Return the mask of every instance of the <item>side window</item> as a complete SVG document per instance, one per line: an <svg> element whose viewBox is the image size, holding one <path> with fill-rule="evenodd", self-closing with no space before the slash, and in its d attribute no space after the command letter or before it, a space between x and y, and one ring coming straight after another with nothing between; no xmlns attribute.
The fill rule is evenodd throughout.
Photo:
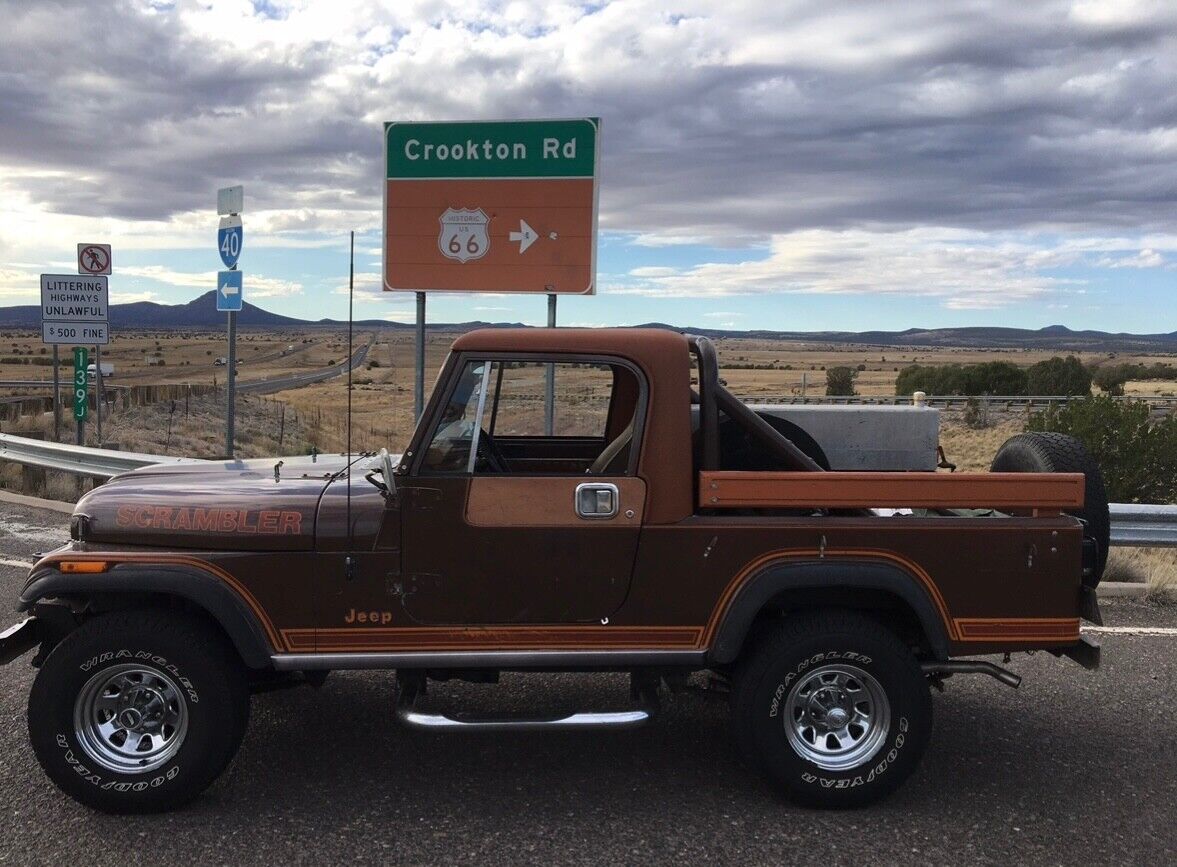
<svg viewBox="0 0 1177 867"><path fill-rule="evenodd" d="M424 469L435 472L464 472L468 470L470 454L479 413L479 403L485 401L487 379L485 375L487 362L469 362L465 366L427 448L422 465Z"/></svg>
<svg viewBox="0 0 1177 867"><path fill-rule="evenodd" d="M613 367L606 364L595 364L524 362L496 362L491 387L491 419L488 431L492 436L513 437L541 437L547 435L545 392L549 369L554 377L553 422L551 435L557 437L601 438L605 436L613 384Z"/></svg>
<svg viewBox="0 0 1177 867"><path fill-rule="evenodd" d="M426 448L421 467L425 472L450 473L541 475L627 474L636 417L641 389L635 372L626 365L605 363L490 360L466 363ZM553 384L550 432L546 398L549 376Z"/></svg>

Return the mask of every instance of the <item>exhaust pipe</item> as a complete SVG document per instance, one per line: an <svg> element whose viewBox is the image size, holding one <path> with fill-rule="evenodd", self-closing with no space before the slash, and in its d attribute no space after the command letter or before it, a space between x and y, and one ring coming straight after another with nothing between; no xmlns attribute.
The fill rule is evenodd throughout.
<svg viewBox="0 0 1177 867"><path fill-rule="evenodd" d="M967 674L976 673L989 675L1006 685L1016 689L1020 685L1022 678L1010 671L987 661L947 661L943 662L929 662L921 663L921 668L925 674Z"/></svg>

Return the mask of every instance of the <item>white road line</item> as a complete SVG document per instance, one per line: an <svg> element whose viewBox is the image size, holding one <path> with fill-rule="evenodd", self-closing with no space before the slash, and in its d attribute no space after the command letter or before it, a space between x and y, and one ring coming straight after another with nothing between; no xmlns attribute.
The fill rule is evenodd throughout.
<svg viewBox="0 0 1177 867"><path fill-rule="evenodd" d="M1121 626L1083 626L1081 631L1090 633L1153 636L1177 636L1177 628L1167 627Z"/></svg>
<svg viewBox="0 0 1177 867"><path fill-rule="evenodd" d="M32 563L31 561L0 558L0 565L7 566L18 567L27 569L31 567Z"/></svg>

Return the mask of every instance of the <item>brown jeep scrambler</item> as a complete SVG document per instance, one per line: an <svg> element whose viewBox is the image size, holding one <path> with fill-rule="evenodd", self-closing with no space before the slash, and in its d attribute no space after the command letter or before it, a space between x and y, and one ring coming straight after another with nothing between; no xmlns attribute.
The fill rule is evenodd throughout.
<svg viewBox="0 0 1177 867"><path fill-rule="evenodd" d="M1003 447L990 473L828 471L821 447L796 425L752 411L721 384L711 343L667 331L547 329L474 331L456 340L421 422L399 461L388 456L150 467L117 477L80 500L71 520L71 542L37 561L18 600L29 618L0 637L0 663L39 645L27 717L32 745L49 778L74 798L100 810L124 812L170 809L200 794L230 762L246 730L251 692L295 681L316 684L332 669L396 670L396 715L404 724L430 729L633 727L657 714L659 691L686 689L691 673L706 672L707 689L728 694L736 738L747 760L801 805L840 807L867 804L895 789L915 769L932 731L931 687L958 673L979 671L1016 687L1016 675L976 656L1042 649L1096 668L1099 648L1080 635L1080 617L1099 622L1095 591L1106 550L1109 518L1099 473L1075 441L1055 435L1018 435ZM628 672L633 705L524 719L427 712L418 702L430 680L496 681L500 671ZM558 404L553 435L546 435L544 383L551 372Z"/></svg>

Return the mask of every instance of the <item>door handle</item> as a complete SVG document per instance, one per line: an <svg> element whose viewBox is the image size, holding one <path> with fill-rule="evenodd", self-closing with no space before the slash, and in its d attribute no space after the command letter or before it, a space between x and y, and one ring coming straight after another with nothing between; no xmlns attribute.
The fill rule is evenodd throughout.
<svg viewBox="0 0 1177 867"><path fill-rule="evenodd" d="M574 502L576 514L580 517L588 519L608 519L617 515L619 508L619 493L616 485L609 483L582 483L577 486L575 490Z"/></svg>

